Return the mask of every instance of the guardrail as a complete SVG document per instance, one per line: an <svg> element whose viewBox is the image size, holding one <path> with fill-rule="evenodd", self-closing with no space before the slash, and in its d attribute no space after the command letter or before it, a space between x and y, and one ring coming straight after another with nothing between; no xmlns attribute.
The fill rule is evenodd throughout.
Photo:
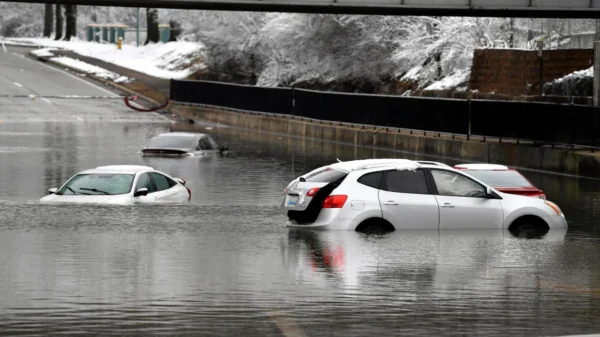
<svg viewBox="0 0 600 337"><path fill-rule="evenodd" d="M189 81L171 80L171 101L208 105L241 110L268 113L344 123L379 126L392 128L443 134L473 136L532 142L536 145L560 145L595 150L600 131L598 127L598 108L581 105L529 102L449 99L324 92L291 88L270 88L205 81Z"/></svg>

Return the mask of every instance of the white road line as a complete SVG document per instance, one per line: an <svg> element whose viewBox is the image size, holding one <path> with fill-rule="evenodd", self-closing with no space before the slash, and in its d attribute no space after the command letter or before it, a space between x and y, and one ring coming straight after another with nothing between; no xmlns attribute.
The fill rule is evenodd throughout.
<svg viewBox="0 0 600 337"><path fill-rule="evenodd" d="M116 94L95 84L80 78L70 73L58 68L56 68L42 62L37 62L26 57L25 56L16 54L18 56L24 59L33 63L40 64L54 70L55 71L62 73L69 76L90 86L109 94L109 96L114 97L120 96Z"/></svg>
<svg viewBox="0 0 600 337"><path fill-rule="evenodd" d="M46 103L51 104L51 101L47 99L42 97L41 99L46 102Z"/></svg>
<svg viewBox="0 0 600 337"><path fill-rule="evenodd" d="M8 53L7 49L5 45L4 40L2 43L2 47L5 53Z"/></svg>
<svg viewBox="0 0 600 337"><path fill-rule="evenodd" d="M79 121L84 121L84 119L78 116L74 115L73 117L77 119Z"/></svg>
<svg viewBox="0 0 600 337"><path fill-rule="evenodd" d="M23 85L20 84L16 82L14 82L14 86L15 85L18 87L23 88Z"/></svg>

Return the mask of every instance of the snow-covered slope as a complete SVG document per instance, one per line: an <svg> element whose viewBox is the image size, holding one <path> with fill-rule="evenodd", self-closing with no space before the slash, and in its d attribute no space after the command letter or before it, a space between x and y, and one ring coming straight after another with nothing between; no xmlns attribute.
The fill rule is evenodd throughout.
<svg viewBox="0 0 600 337"><path fill-rule="evenodd" d="M8 41L32 43L44 47L57 48L71 50L81 55L95 58L156 77L168 79L184 79L194 72L206 67L202 61L204 48L203 44L192 42L185 42L181 41L168 43L150 44L139 48L132 45L123 45L123 49L118 50L115 45L83 41L76 39L69 41L56 41L44 38L13 38Z"/></svg>

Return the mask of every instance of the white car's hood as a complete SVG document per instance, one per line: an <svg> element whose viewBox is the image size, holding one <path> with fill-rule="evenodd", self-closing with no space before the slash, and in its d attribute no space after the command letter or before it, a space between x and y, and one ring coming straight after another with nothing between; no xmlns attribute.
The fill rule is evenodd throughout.
<svg viewBox="0 0 600 337"><path fill-rule="evenodd" d="M39 202L48 203L65 203L88 204L132 204L128 195L118 195L114 196L104 195L59 195L54 194L43 197Z"/></svg>

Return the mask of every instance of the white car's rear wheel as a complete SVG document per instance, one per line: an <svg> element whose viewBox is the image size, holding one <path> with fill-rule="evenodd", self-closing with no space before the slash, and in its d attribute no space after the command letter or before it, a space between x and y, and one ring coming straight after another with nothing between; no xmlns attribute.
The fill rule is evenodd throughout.
<svg viewBox="0 0 600 337"><path fill-rule="evenodd" d="M361 232L367 234L382 234L391 232L395 231L394 226L387 221L383 219L379 218L372 218L362 222L356 229L357 232Z"/></svg>

